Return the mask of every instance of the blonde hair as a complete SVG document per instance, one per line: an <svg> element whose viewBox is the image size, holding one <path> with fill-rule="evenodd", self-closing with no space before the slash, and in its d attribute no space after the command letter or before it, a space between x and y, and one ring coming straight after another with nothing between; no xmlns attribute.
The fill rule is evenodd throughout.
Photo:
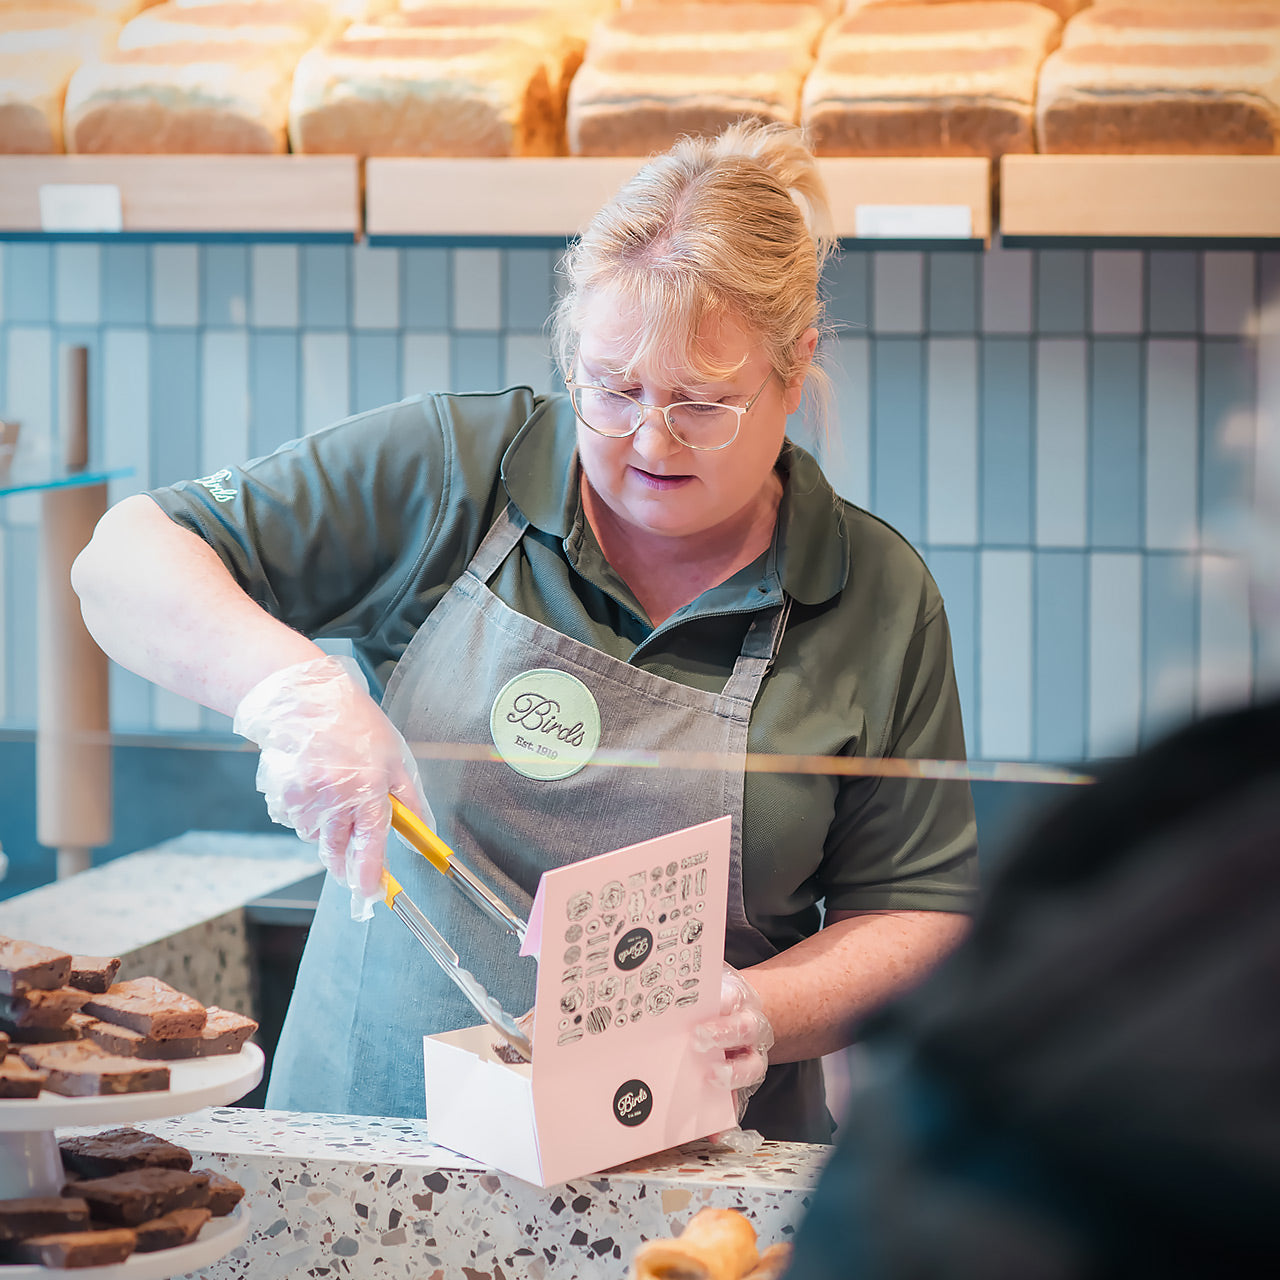
<svg viewBox="0 0 1280 1280"><path fill-rule="evenodd" d="M601 290L616 293L635 307L642 320L625 355L625 374L646 358L665 370L689 369L710 381L725 379L738 370L712 366L697 340L703 323L719 315L730 315L760 337L773 369L785 383L799 372L796 343L810 327L823 331L826 317L818 289L823 265L835 242L826 192L811 152L796 126L741 121L714 137L685 137L651 160L601 209L562 260L563 291L551 316L551 346L562 376L570 377L586 303ZM824 420L830 381L816 362L808 371L818 395L817 417Z"/></svg>

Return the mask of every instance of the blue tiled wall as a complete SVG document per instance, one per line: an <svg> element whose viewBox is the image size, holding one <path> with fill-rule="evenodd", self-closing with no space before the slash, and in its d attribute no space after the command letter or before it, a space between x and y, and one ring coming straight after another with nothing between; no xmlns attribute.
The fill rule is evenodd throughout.
<svg viewBox="0 0 1280 1280"><path fill-rule="evenodd" d="M838 389L838 422L820 447L837 488L893 523L922 550L947 598L971 754L988 759L1071 761L1125 752L1176 720L1252 695L1273 678L1252 625L1235 530L1262 419L1280 420L1280 253L1056 250L922 253L845 251L826 280L837 334L826 352ZM57 366L61 343L89 345L95 463L133 467L133 477L113 482L112 497L215 470L345 415L424 388L479 389L524 381L546 390L552 379L542 328L553 295L556 254L546 248L388 248L270 245L8 243L0 246L0 414L22 420L25 457L58 456ZM35 499L13 496L0 503L0 729L28 730L34 723ZM113 670L113 716L117 731L227 733L226 720Z"/></svg>

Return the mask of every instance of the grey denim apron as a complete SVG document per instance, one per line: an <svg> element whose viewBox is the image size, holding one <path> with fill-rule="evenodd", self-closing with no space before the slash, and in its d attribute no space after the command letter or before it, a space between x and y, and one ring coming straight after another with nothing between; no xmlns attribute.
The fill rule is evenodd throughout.
<svg viewBox="0 0 1280 1280"><path fill-rule="evenodd" d="M750 711L785 630L789 601L756 616L722 693L692 689L633 667L522 615L503 603L486 584L529 527L526 519L510 505L489 530L471 562L413 638L388 683L382 706L410 743L443 741L492 746L490 714L496 696L513 677L538 668L568 672L587 685L599 708L601 750L680 748L691 752L746 753ZM421 777L443 839L516 910L527 915L541 871L727 814L733 817L726 959L742 968L776 954L776 948L747 919L743 901L741 843L743 771L589 767L556 782L527 777L502 761L422 760ZM280 1109L409 1116L425 1114L421 1036L475 1024L478 1016L402 924L379 906L367 927L350 921L348 892L330 877L323 890L273 1067L267 1106ZM390 868L487 989L517 1016L533 1005L537 964L517 956L518 943L454 891L435 870L392 842L387 852ZM744 1121L770 1136L827 1142L830 1131L816 1062L773 1069Z"/></svg>

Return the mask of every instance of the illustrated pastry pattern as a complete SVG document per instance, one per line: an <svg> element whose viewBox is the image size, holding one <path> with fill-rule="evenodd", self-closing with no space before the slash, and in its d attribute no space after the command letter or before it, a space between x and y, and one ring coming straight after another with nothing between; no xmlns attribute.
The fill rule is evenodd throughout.
<svg viewBox="0 0 1280 1280"><path fill-rule="evenodd" d="M212 1218L229 1215L244 1196L242 1185L211 1169L193 1169L191 1151L135 1127L119 1127L88 1135L65 1136L58 1145L67 1180L61 1195L0 1199L0 1264L35 1264L58 1268L79 1268L120 1263L135 1253L148 1253L192 1243Z"/></svg>
<svg viewBox="0 0 1280 1280"><path fill-rule="evenodd" d="M802 123L820 155L1000 155L1019 152L1276 154L1280 149L1280 11L1272 0L820 0L755 4L653 0L50 0L0 0L0 153L309 153L402 156L644 155L667 147L680 133L708 133L744 116Z"/></svg>

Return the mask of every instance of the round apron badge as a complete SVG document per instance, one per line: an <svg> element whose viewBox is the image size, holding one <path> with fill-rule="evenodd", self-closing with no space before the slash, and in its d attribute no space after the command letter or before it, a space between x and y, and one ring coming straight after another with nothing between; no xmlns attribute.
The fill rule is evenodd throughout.
<svg viewBox="0 0 1280 1280"><path fill-rule="evenodd" d="M600 716L594 696L583 682L567 672L553 669L533 669L515 676L499 691L490 713L491 735L498 752L511 768L530 779L550 781L568 778L582 769L596 750L600 737Z"/></svg>

